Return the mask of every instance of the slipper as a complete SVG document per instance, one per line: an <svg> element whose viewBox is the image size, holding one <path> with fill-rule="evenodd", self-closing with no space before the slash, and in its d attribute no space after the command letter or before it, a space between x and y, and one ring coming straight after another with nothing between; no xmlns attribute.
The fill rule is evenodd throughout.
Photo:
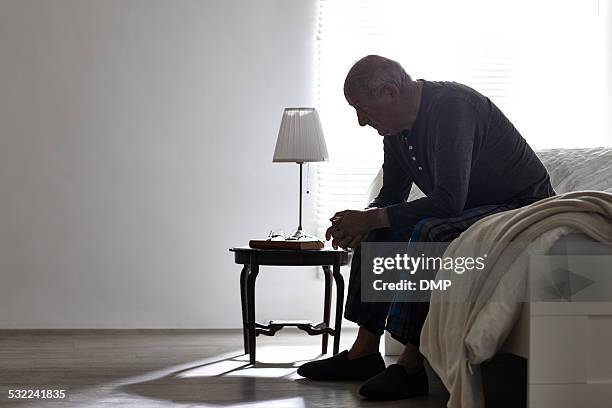
<svg viewBox="0 0 612 408"><path fill-rule="evenodd" d="M418 371L409 374L402 365L396 364L392 364L383 371L363 384L359 391L361 395L371 400L379 400L379 401L404 399L427 394L429 390L428 380L426 372L423 365Z"/></svg>
<svg viewBox="0 0 612 408"><path fill-rule="evenodd" d="M334 381L362 381L370 378L382 372L385 368L385 364L381 353L376 353L355 359L348 360L348 351L346 350L332 357L306 363L299 367L297 373L302 376L313 380Z"/></svg>

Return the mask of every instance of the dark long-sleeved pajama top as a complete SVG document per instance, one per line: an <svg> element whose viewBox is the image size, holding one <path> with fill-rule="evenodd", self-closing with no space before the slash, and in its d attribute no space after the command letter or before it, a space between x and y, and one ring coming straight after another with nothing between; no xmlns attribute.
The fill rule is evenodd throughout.
<svg viewBox="0 0 612 408"><path fill-rule="evenodd" d="M414 226L421 218L432 217L446 218L458 216L466 209L486 205L519 201L526 204L555 195L546 169L522 136L496 105L486 97L471 88L457 83L423 81L422 94L418 114L412 129L384 137L383 187L369 207L386 207L391 226ZM419 187L426 196L406 203L413 182Z"/></svg>

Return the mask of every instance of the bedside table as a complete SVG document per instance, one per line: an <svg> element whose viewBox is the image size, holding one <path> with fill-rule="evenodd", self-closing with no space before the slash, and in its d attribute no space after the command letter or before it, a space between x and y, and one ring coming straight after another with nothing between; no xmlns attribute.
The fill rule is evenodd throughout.
<svg viewBox="0 0 612 408"><path fill-rule="evenodd" d="M320 250L293 250L255 249L248 247L236 247L229 250L235 254L235 263L243 265L240 277L240 285L242 312L244 345L245 354L249 354L251 363L255 363L256 353L256 336L260 334L272 336L278 331L287 326L293 326L305 331L310 335L322 335L322 354L327 353L328 340L329 334L334 337L333 353L338 354L343 311L344 293L344 281L340 271L340 267L348 264L348 252L338 249L325 248ZM255 284L260 266L321 266L325 277L323 322L315 325L309 321L287 321L273 320L266 324L255 322ZM329 327L332 285L332 277L335 282L337 293L336 300L335 323L333 328Z"/></svg>

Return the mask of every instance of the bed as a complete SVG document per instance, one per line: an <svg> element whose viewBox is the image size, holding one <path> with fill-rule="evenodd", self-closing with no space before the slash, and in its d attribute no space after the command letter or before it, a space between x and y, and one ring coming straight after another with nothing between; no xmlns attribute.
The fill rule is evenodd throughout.
<svg viewBox="0 0 612 408"><path fill-rule="evenodd" d="M501 406L491 394L491 390L505 397L512 395L522 401L520 405L513 402L511 406L526 406L533 408L558 408L582 406L592 408L608 406L612 398L612 351L609 347L612 342L612 301L612 292L599 296L595 302L573 301L558 294L559 299L548 298L538 302L524 303L514 327L493 361L481 364L487 368L482 370L487 406ZM549 172L553 186L558 193L582 190L594 190L612 192L612 148L592 148L588 149L556 149L537 151L539 156ZM569 260L586 255L598 261L598 268L607 270L612 263L609 245L596 243L586 235L568 229L558 232L546 254L540 256L539 261L551 266L564 262L567 270ZM499 371L515 370L518 366L519 373L513 377L523 384L522 389L511 389L517 385L511 381L512 387L504 389L492 379ZM385 355L398 355L402 346L387 335L385 339ZM368 192L368 198L373 197L382 183L382 172L378 173ZM422 196L422 192L413 187L408 200L412 200ZM496 359L502 363L495 365Z"/></svg>

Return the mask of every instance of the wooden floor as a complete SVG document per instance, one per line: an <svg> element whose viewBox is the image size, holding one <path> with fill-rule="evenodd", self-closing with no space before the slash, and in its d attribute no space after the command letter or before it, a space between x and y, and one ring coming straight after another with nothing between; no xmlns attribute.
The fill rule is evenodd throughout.
<svg viewBox="0 0 612 408"><path fill-rule="evenodd" d="M129 407L244 407L257 408L348 407L444 407L447 395L437 378L430 379L433 394L426 398L383 403L363 401L357 392L361 383L356 382L338 383L314 382L303 379L296 374L297 367L306 361L320 357L320 337L311 337L302 332L285 329L273 337L258 336L258 362L254 367L249 365L247 356L242 355L242 336L240 331L26 331L0 331L0 405L11 407L108 407L112 406ZM11 400L7 398L9 389L66 389L66 398L62 400ZM343 348L347 348L356 333L347 329L343 334Z"/></svg>

